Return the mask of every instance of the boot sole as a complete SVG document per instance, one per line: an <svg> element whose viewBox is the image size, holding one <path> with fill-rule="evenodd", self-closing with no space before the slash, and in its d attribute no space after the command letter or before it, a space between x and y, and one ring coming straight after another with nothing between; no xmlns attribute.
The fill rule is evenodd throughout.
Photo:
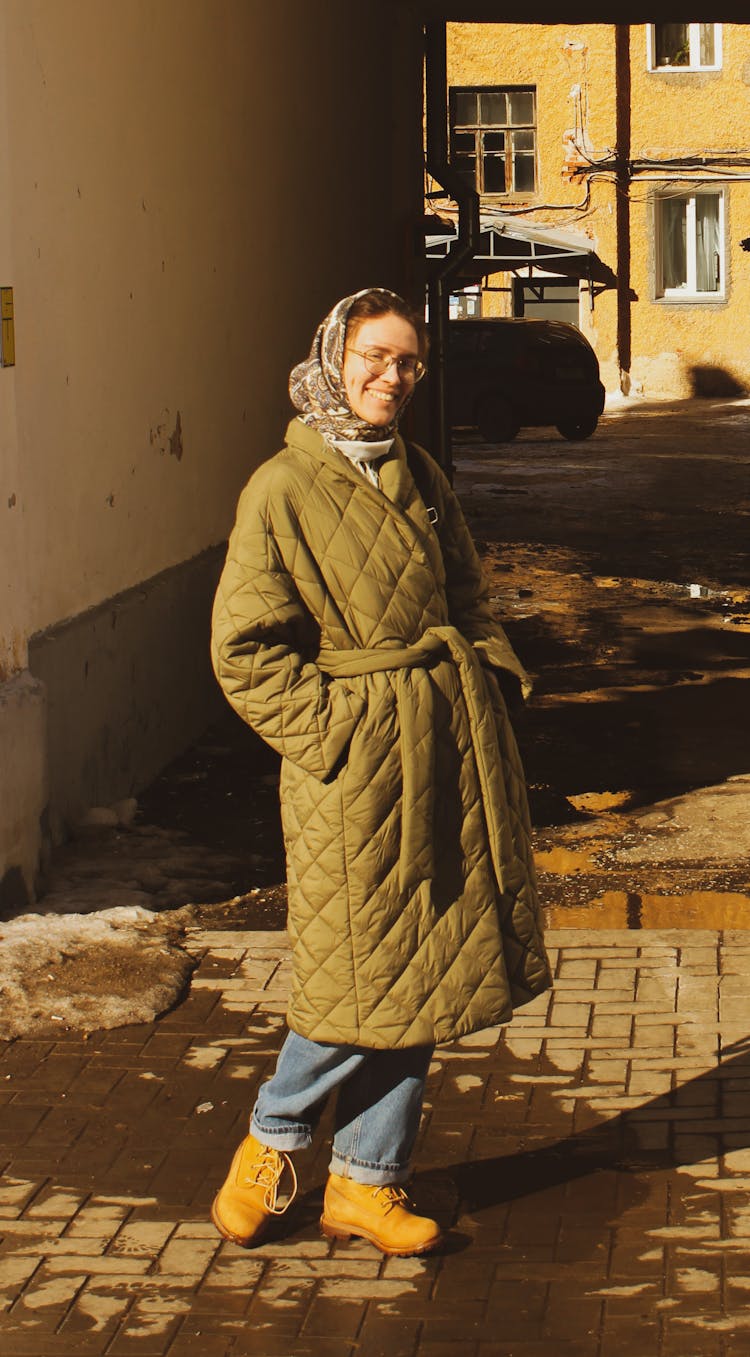
<svg viewBox="0 0 750 1357"><path fill-rule="evenodd" d="M415 1247L407 1248L389 1247L373 1233L363 1228L356 1228L349 1225L339 1224L323 1217L320 1221L320 1228L323 1235L329 1239L340 1240L348 1240L354 1237L362 1238L370 1242L380 1251L387 1256L405 1257L416 1256L433 1251L443 1242L444 1236L440 1234L425 1243Z"/></svg>
<svg viewBox="0 0 750 1357"><path fill-rule="evenodd" d="M268 1222L264 1222L251 1237L242 1237L231 1231L223 1224L216 1209L218 1194L210 1208L210 1218L216 1229L223 1238L244 1248L250 1248L262 1242L267 1230Z"/></svg>

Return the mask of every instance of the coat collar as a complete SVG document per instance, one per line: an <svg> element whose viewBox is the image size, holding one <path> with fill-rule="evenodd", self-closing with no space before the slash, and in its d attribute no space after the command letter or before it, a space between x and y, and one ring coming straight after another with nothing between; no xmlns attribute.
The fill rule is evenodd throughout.
<svg viewBox="0 0 750 1357"><path fill-rule="evenodd" d="M286 443L329 467L334 473L370 493L381 496L393 504L403 507L408 503L412 480L407 463L405 445L400 435L395 435L392 448L379 467L382 490L369 483L362 473L355 468L341 452L329 444L318 431L305 424L300 418L294 418L287 427Z"/></svg>

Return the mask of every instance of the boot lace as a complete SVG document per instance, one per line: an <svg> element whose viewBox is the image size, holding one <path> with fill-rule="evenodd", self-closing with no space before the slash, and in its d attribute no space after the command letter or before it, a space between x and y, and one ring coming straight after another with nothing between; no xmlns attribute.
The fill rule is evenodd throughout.
<svg viewBox="0 0 750 1357"><path fill-rule="evenodd" d="M408 1192L401 1186L396 1184L381 1184L375 1186L372 1192L372 1197L388 1212L398 1205L408 1210L409 1204Z"/></svg>
<svg viewBox="0 0 750 1357"><path fill-rule="evenodd" d="M264 1208L271 1214L282 1215L286 1212L296 1197L298 1185L297 1176L291 1158L285 1153L268 1146L251 1166L249 1171L243 1176L242 1183L245 1187L259 1186L265 1189L264 1196ZM276 1205L280 1181L286 1168L291 1176L291 1187L286 1201L281 1205Z"/></svg>

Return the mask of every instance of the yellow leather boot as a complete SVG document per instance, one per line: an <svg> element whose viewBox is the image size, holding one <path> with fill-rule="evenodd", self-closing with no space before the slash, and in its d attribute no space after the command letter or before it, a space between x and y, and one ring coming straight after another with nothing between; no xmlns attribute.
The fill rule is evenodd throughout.
<svg viewBox="0 0 750 1357"><path fill-rule="evenodd" d="M272 1216L284 1214L296 1195L297 1185L296 1173L288 1155L260 1143L250 1134L241 1143L234 1156L227 1179L214 1200L211 1210L211 1219L223 1237L244 1247L259 1243ZM291 1193L282 1207L277 1205L279 1183L285 1168L289 1169L292 1180Z"/></svg>
<svg viewBox="0 0 750 1357"><path fill-rule="evenodd" d="M414 1214L409 1208L407 1191L395 1184L377 1185L362 1184L350 1178L331 1173L325 1191L323 1212L320 1223L323 1234L328 1237L345 1239L353 1235L367 1239L386 1255L409 1256L426 1252L436 1247L441 1242L441 1229L434 1220Z"/></svg>

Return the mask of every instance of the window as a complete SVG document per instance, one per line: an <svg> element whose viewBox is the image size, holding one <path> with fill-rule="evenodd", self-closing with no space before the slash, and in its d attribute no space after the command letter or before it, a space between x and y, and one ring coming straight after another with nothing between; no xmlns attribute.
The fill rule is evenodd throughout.
<svg viewBox="0 0 750 1357"><path fill-rule="evenodd" d="M463 292L451 294L449 300L449 316L451 320L481 317L482 309L481 291L478 285L467 288Z"/></svg>
<svg viewBox="0 0 750 1357"><path fill-rule="evenodd" d="M536 192L536 96L534 87L452 88L450 99L452 165L483 194L511 194L526 195Z"/></svg>
<svg viewBox="0 0 750 1357"><path fill-rule="evenodd" d="M513 314L520 317L563 320L580 328L580 293L579 284L563 277L553 277L537 275L533 279L513 278Z"/></svg>
<svg viewBox="0 0 750 1357"><path fill-rule="evenodd" d="M648 60L649 70L684 70L719 69L721 65L721 25L712 23L665 23L648 25L649 47Z"/></svg>
<svg viewBox="0 0 750 1357"><path fill-rule="evenodd" d="M698 191L690 195L666 195L656 198L656 225L657 295L674 300L703 298L714 299L724 296L724 203L722 191Z"/></svg>

